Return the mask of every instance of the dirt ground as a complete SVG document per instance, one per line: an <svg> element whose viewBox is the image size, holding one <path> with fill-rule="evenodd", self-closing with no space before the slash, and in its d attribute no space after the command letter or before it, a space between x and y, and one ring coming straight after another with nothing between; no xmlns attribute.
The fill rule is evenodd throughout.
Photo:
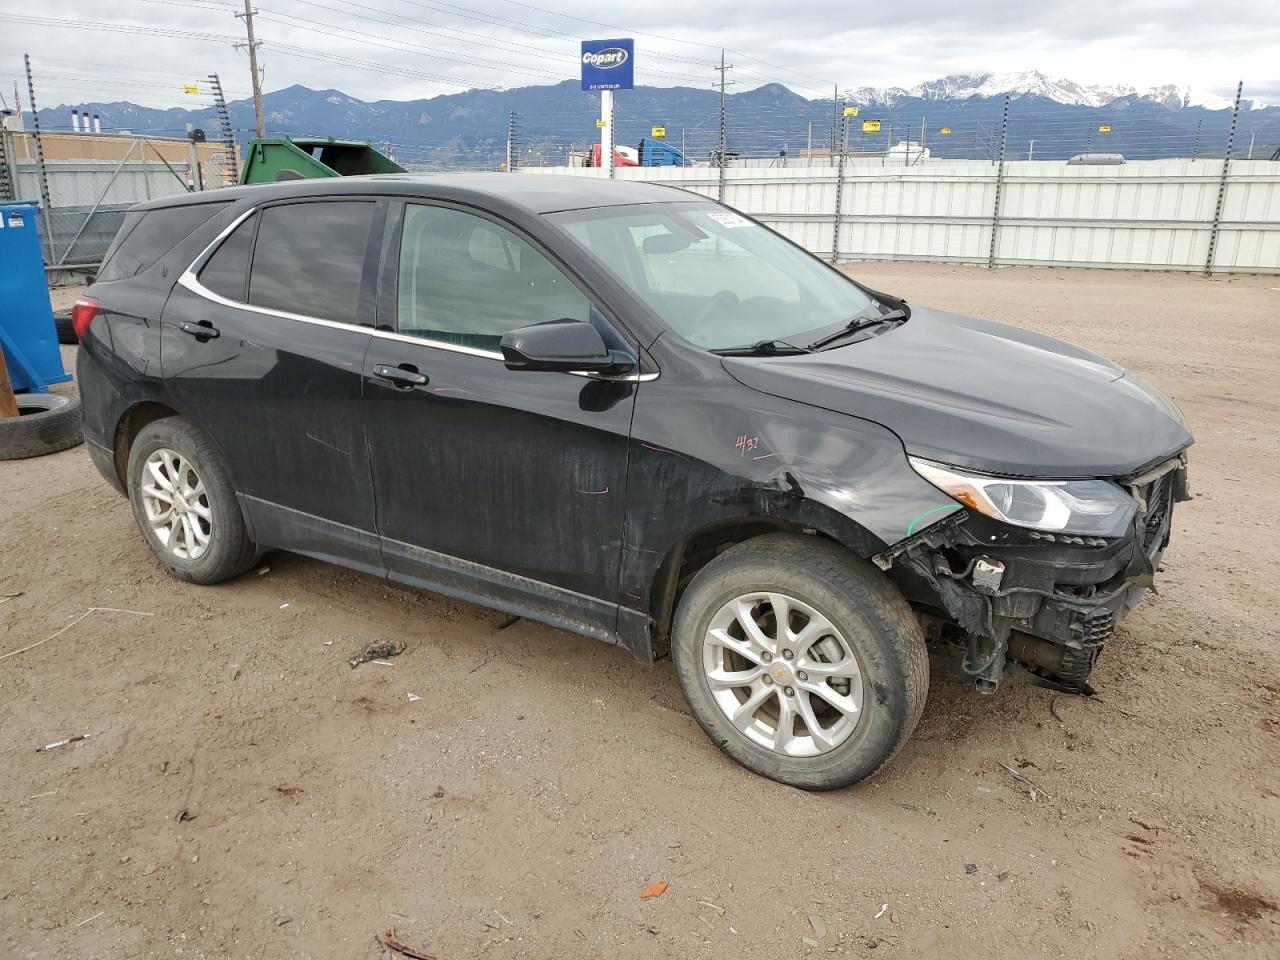
<svg viewBox="0 0 1280 960"><path fill-rule="evenodd" d="M702 735L682 702L669 664L641 667L622 650L523 620L503 630L504 616L293 556L269 555L263 571L214 588L191 587L161 573L135 528L128 506L95 473L82 449L0 466L0 597L0 655L49 636L96 606L136 612L92 612L45 645L0 662L0 957L380 958L374 935L395 927L398 939L446 960L482 957L735 957L1016 958L1277 957L1280 952L1280 563L1275 516L1280 513L1280 279L865 263L851 269L871 284L918 302L994 317L1069 339L1119 360L1173 393L1194 425L1193 502L1180 505L1160 587L1117 631L1094 674L1101 701L1056 696L1019 675L986 699L937 659L926 713L910 744L874 782L817 796L765 781L730 763ZM345 664L362 644L391 638L409 644L391 666ZM33 748L80 733L89 739L44 753ZM660 879L671 885L659 899L640 899L642 888Z"/></svg>

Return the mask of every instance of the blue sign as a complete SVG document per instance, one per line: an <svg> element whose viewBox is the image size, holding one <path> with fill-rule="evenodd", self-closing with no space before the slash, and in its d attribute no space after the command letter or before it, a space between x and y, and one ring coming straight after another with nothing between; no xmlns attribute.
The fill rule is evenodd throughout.
<svg viewBox="0 0 1280 960"><path fill-rule="evenodd" d="M581 90L603 90L633 89L634 84L634 39L614 39L610 40L583 41L581 45Z"/></svg>

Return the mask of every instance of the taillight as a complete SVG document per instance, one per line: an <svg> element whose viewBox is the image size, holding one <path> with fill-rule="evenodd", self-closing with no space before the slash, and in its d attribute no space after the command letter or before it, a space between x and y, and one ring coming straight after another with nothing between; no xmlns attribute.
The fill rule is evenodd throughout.
<svg viewBox="0 0 1280 960"><path fill-rule="evenodd" d="M99 311L99 301L93 297L83 296L76 300L71 309L71 319L74 330L78 338L83 339L87 334L92 321Z"/></svg>

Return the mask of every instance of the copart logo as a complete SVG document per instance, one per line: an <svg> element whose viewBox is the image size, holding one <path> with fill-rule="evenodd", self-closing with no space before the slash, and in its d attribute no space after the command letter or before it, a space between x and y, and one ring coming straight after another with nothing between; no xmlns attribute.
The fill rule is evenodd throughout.
<svg viewBox="0 0 1280 960"><path fill-rule="evenodd" d="M601 69L610 69L620 66L628 60L628 52L624 49L617 47L611 47L597 51L583 53L582 58L583 63L589 66Z"/></svg>

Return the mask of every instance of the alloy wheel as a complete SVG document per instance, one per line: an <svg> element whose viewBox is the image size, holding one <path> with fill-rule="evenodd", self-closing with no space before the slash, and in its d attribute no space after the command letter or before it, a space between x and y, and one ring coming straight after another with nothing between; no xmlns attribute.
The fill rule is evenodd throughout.
<svg viewBox="0 0 1280 960"><path fill-rule="evenodd" d="M833 750L850 737L861 719L863 703L863 674L848 642L830 620L809 604L780 592L761 592L741 595L724 604L712 619L703 642L703 676L717 705L734 726L756 744L789 757L814 757Z"/></svg>
<svg viewBox="0 0 1280 960"><path fill-rule="evenodd" d="M143 507L152 531L164 548L176 558L191 561L197 560L209 550L212 532L212 512L204 485L190 460L171 449L161 447L148 456L140 482Z"/></svg>

